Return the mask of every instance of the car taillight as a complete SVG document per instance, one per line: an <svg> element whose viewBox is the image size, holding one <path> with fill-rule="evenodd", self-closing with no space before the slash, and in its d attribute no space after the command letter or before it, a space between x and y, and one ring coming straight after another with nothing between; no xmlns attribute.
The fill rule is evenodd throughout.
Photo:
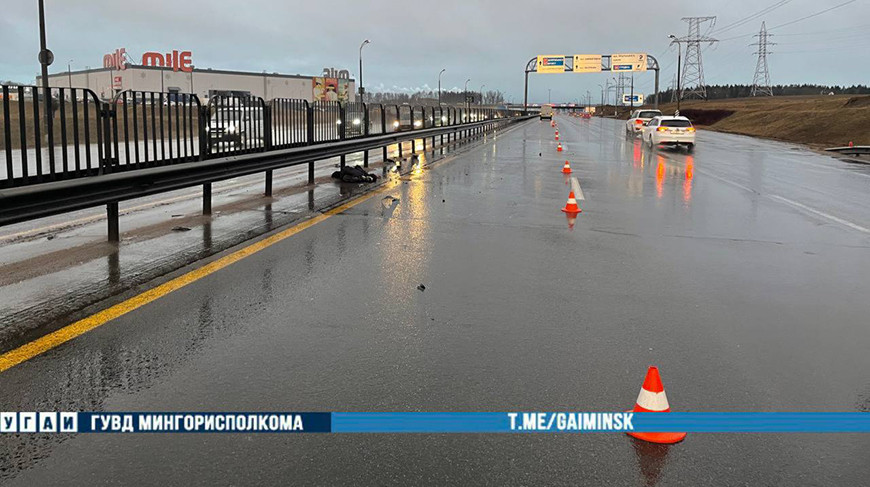
<svg viewBox="0 0 870 487"><path fill-rule="evenodd" d="M687 130L689 132L695 132L695 128L693 127L688 127Z"/></svg>
<svg viewBox="0 0 870 487"><path fill-rule="evenodd" d="M639 125L643 124L643 121L639 119L638 119L634 122Z"/></svg>
<svg viewBox="0 0 870 487"><path fill-rule="evenodd" d="M659 132L663 132L668 130L668 128L663 126L661 126L657 128L658 133Z"/></svg>

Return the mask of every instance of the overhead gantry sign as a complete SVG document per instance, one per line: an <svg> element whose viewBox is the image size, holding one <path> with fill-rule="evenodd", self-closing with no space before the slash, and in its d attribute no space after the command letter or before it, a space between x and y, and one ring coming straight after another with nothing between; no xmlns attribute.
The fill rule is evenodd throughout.
<svg viewBox="0 0 870 487"><path fill-rule="evenodd" d="M655 97L654 106L658 108L659 77L660 71L659 64L655 58L645 53L629 53L625 54L593 55L589 54L573 55L539 55L529 60L525 69L524 110L528 109L528 83L529 73L537 73L548 74L572 72L577 73L616 72L629 72L655 70Z"/></svg>

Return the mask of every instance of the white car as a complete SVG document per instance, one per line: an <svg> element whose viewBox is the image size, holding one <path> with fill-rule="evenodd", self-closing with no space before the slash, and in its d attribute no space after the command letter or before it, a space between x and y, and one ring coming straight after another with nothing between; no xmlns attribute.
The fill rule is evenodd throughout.
<svg viewBox="0 0 870 487"><path fill-rule="evenodd" d="M662 112L658 110L639 109L641 110L635 110L625 124L626 134L635 135L642 132L644 123L649 122L653 117L662 116Z"/></svg>
<svg viewBox="0 0 870 487"><path fill-rule="evenodd" d="M688 118L680 116L658 116L644 124L642 135L643 140L652 147L662 145L666 145L676 147L684 146L690 151L694 150L695 141L695 128L692 123Z"/></svg>

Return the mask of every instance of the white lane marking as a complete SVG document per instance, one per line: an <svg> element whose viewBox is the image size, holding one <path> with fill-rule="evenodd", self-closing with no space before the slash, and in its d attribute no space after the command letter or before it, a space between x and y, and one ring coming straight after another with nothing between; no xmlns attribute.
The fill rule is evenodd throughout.
<svg viewBox="0 0 870 487"><path fill-rule="evenodd" d="M770 194L769 197L776 200L821 217L861 232L866 233L870 233L870 229L841 218L837 217L805 205L801 203L788 199L778 195Z"/></svg>
<svg viewBox="0 0 870 487"><path fill-rule="evenodd" d="M774 194L763 194L755 190L743 185L703 170L696 169L695 171L708 176L751 193L767 197L793 207L847 227L861 232L870 234L870 229L855 223L816 209L790 199Z"/></svg>
<svg viewBox="0 0 870 487"><path fill-rule="evenodd" d="M735 182L717 175L708 171L699 168L695 168L694 171L698 173L703 174L718 180L727 184L731 185L748 192L761 195L761 193L741 184Z"/></svg>
<svg viewBox="0 0 870 487"><path fill-rule="evenodd" d="M577 177L573 177L571 178L573 192L575 193L575 200L585 200L585 197Z"/></svg>

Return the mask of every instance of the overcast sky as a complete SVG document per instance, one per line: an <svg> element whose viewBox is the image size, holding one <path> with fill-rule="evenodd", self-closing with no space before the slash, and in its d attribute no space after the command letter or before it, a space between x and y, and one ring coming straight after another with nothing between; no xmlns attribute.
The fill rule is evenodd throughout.
<svg viewBox="0 0 870 487"><path fill-rule="evenodd" d="M191 50L196 67L318 75L326 66L347 69L357 77L359 44L367 38L373 42L364 49L364 83L369 90L399 90L436 89L438 72L444 67L443 89L461 89L469 77L469 89L498 89L515 102L522 102L524 65L536 54L595 54L646 52L658 58L662 69L662 90L674 80L677 49L668 47L668 34L686 35L687 24L679 19L685 16L717 16L717 24L710 34L724 40L702 52L707 84L751 83L756 61L750 44L764 19L776 43L769 59L772 83L868 84L870 71L870 0L857 0L825 13L781 27L776 27L841 4L848 0L720 0L590 1L442 0L435 2L398 1L192 0L45 0L49 47L56 55L51 72L65 71L70 59L74 70L102 65L102 55L122 46L138 60L145 51ZM37 0L3 0L0 28L0 78L32 83L39 68L36 58L39 50ZM554 102L579 100L589 90L596 101L609 74L567 74L530 76L530 102L546 102L549 88ZM636 75L636 92L653 92L653 73ZM770 10L739 25L728 26L764 10Z"/></svg>

